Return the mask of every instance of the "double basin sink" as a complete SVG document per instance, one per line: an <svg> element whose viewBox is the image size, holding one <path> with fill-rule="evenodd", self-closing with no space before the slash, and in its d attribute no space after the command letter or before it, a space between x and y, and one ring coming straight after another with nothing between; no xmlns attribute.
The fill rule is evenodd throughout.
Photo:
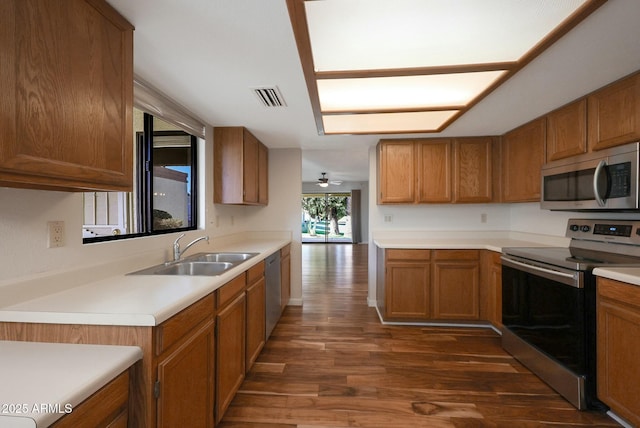
<svg viewBox="0 0 640 428"><path fill-rule="evenodd" d="M219 252L212 253L199 253L177 261L168 262L131 273L128 275L174 275L197 276L215 276L223 274L225 272L257 255L259 253Z"/></svg>

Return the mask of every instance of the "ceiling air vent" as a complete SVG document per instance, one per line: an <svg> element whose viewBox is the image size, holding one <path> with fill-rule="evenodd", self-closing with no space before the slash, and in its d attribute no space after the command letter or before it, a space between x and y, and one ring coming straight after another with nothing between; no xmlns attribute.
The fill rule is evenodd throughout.
<svg viewBox="0 0 640 428"><path fill-rule="evenodd" d="M257 87L252 89L264 107L285 107L286 104L277 86L271 87Z"/></svg>

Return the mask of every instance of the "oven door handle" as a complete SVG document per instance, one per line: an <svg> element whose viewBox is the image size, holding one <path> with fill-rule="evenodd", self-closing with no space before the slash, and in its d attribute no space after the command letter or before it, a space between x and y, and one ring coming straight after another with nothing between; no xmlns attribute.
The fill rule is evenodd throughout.
<svg viewBox="0 0 640 428"><path fill-rule="evenodd" d="M533 274L541 276L577 288L583 288L580 279L580 272L568 273L520 262L507 257L503 255L501 258L503 265L512 267Z"/></svg>

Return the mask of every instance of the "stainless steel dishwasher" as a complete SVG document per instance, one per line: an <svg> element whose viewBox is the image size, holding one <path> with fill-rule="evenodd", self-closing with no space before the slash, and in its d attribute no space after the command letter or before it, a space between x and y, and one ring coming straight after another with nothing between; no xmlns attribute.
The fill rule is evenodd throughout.
<svg viewBox="0 0 640 428"><path fill-rule="evenodd" d="M279 250L265 259L266 302L266 339L270 336L281 315L281 277L280 254Z"/></svg>

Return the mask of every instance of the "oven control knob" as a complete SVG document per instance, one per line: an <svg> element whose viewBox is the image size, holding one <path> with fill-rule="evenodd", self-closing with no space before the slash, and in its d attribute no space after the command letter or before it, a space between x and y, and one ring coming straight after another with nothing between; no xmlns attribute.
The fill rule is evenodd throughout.
<svg viewBox="0 0 640 428"><path fill-rule="evenodd" d="M571 231L575 232L579 230L579 226L574 224L575 225L571 225L570 228Z"/></svg>
<svg viewBox="0 0 640 428"><path fill-rule="evenodd" d="M591 230L590 226L586 225L584 225L580 227L580 230L583 232L589 232Z"/></svg>

